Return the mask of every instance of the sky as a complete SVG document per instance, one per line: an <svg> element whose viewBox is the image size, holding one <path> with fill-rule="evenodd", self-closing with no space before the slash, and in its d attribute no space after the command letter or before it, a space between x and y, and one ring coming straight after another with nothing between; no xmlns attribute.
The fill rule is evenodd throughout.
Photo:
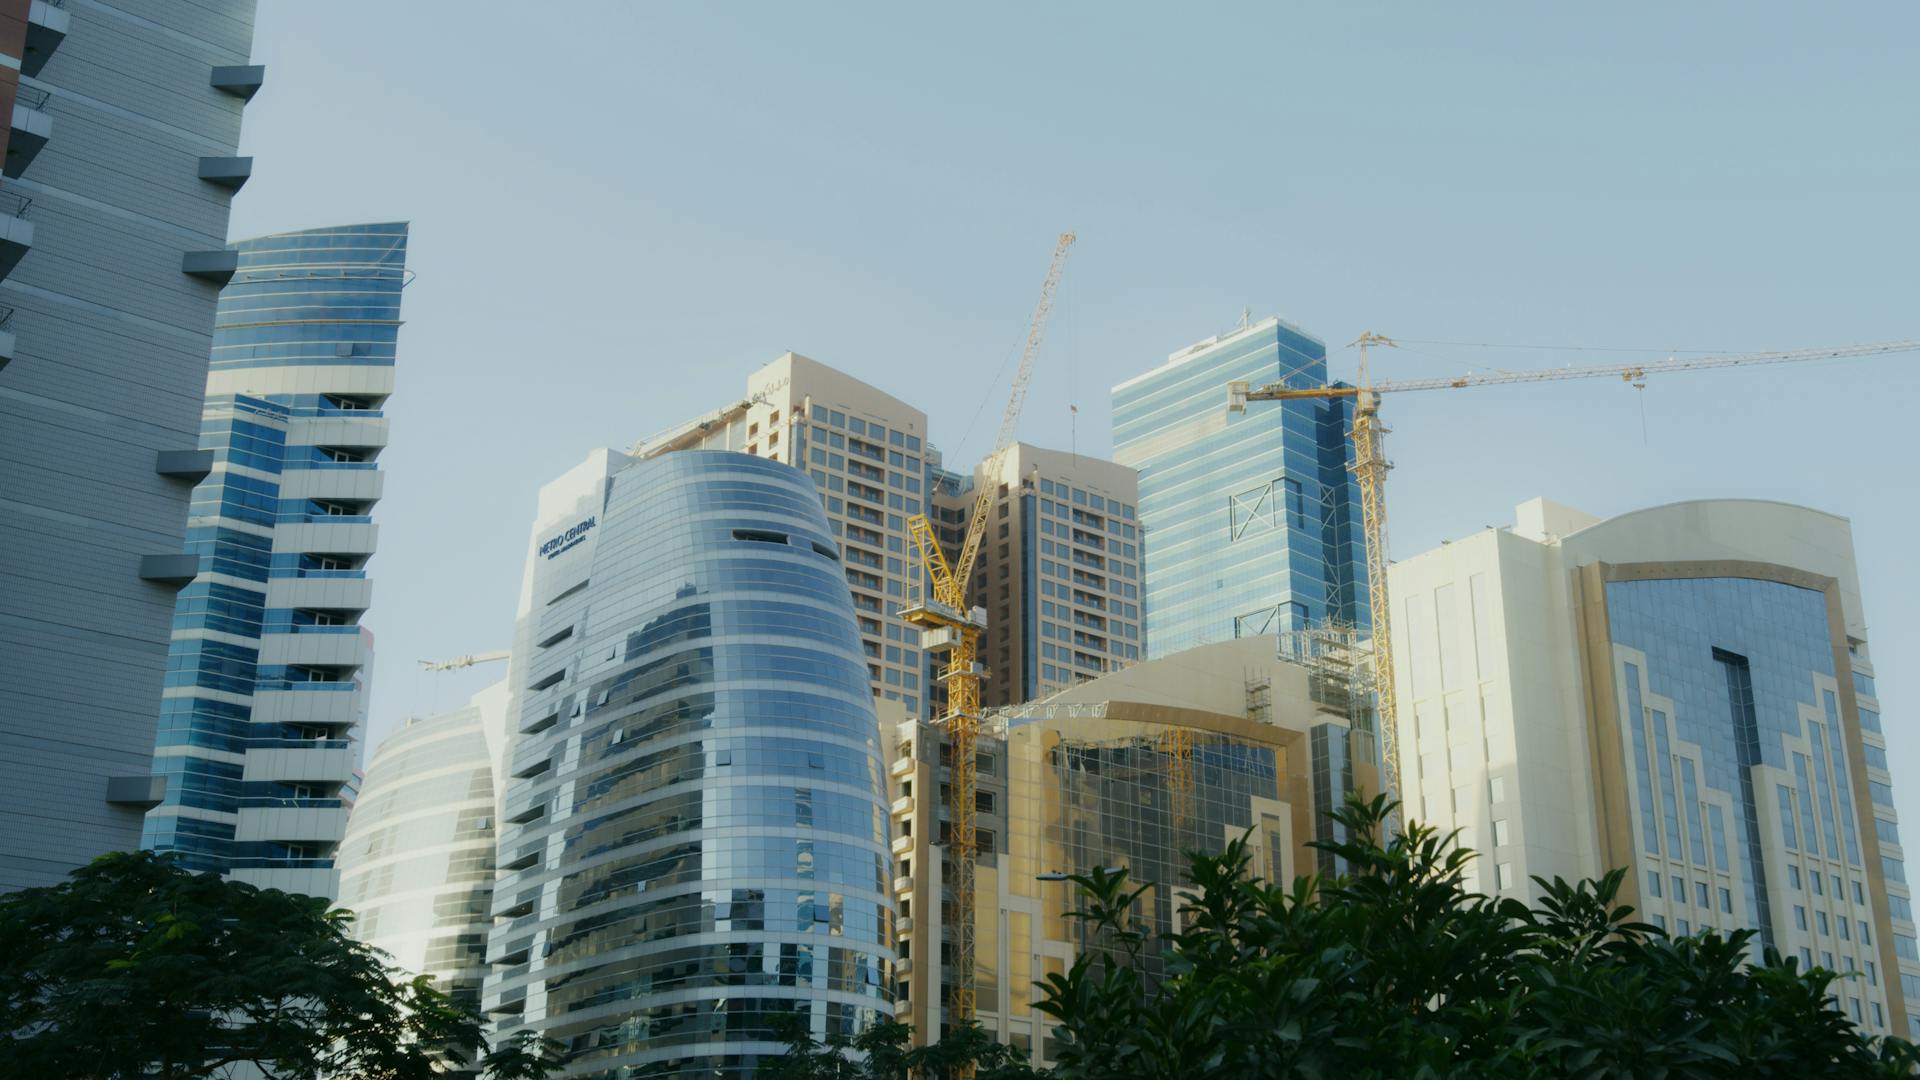
<svg viewBox="0 0 1920 1080"><path fill-rule="evenodd" d="M261 0L253 55L268 81L247 109L241 148L256 164L231 218L233 237L364 221L411 221L410 267L374 574L372 744L405 718L454 706L505 669L424 674L415 663L508 644L537 488L600 446L618 447L740 396L746 374L791 348L924 407L949 464L969 464L990 450L1009 372L1058 232L1078 233L1018 432L1022 440L1099 455L1110 449L1108 388L1240 319L1278 314L1326 340L1335 377L1353 375L1352 338L1372 329L1404 344L1373 355L1377 379L1662 358L1677 350L1758 351L1920 338L1920 4L1528 5L997 3L935 5ZM1920 567L1914 477L1920 354L1664 377L1640 390L1609 380L1413 395L1388 401L1392 553L1404 557L1512 517L1513 505L1540 494L1602 516L1693 497L1754 497L1801 503L1851 518L1902 819L1920 823Z"/></svg>

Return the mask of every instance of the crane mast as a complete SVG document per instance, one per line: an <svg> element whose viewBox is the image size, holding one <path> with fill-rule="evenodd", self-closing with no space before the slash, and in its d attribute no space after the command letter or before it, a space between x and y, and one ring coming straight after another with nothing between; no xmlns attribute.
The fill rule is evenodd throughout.
<svg viewBox="0 0 1920 1080"><path fill-rule="evenodd" d="M1393 340L1369 331L1354 342L1360 355L1358 386L1291 387L1279 382L1258 387L1237 381L1228 384L1228 411L1243 412L1250 401L1353 399L1353 470L1360 490L1379 731L1383 758L1383 784L1389 797L1398 803L1402 796L1390 606L1387 578L1385 479L1389 464L1384 456L1379 408L1381 394L1614 377L1639 387L1649 376L1686 371L1851 358L1920 351L1920 341L1910 340L1816 349L1668 359L1664 361L1465 374L1452 377L1373 383L1367 363L1370 346L1395 347ZM1401 812L1396 808L1389 827L1398 829Z"/></svg>
<svg viewBox="0 0 1920 1080"><path fill-rule="evenodd" d="M980 682L988 673L976 657L985 617L974 615L966 600L967 588L989 520L996 485L980 484L959 559L949 565L927 514L914 515L907 521L926 577L922 602L900 612L905 621L922 629L922 648L949 653L940 677L947 693L946 723L951 754L948 856L952 866L953 901L949 922L952 928L954 983L949 1016L957 1026L975 1018L974 951L975 872L977 856L977 831L975 817L976 763L975 749L980 718ZM996 475L1013 436L1067 253L1076 238L1070 231L1059 236L1029 327L993 451L988 459L987 476Z"/></svg>

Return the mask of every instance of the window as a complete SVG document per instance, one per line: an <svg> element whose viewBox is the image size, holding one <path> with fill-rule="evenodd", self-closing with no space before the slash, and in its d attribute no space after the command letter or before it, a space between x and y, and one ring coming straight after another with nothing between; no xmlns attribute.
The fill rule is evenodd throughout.
<svg viewBox="0 0 1920 1080"><path fill-rule="evenodd" d="M1798 892L1802 887L1801 874L1798 866L1789 864L1787 868L1790 887Z"/></svg>
<svg viewBox="0 0 1920 1080"><path fill-rule="evenodd" d="M1708 885L1704 882L1696 882L1696 905L1704 908L1710 906Z"/></svg>
<svg viewBox="0 0 1920 1080"><path fill-rule="evenodd" d="M1730 889L1722 887L1719 891L1722 911L1728 913L1733 911Z"/></svg>
<svg viewBox="0 0 1920 1080"><path fill-rule="evenodd" d="M1511 862L1504 862L1497 865L1497 877L1498 889L1507 890L1512 888L1514 884L1514 870Z"/></svg>
<svg viewBox="0 0 1920 1080"><path fill-rule="evenodd" d="M1504 777L1491 777L1488 782L1490 802L1498 804L1505 800Z"/></svg>
<svg viewBox="0 0 1920 1080"><path fill-rule="evenodd" d="M1808 923L1806 915L1806 910L1804 906L1796 905L1794 909L1795 920L1797 929L1805 932L1808 928Z"/></svg>
<svg viewBox="0 0 1920 1080"><path fill-rule="evenodd" d="M1661 881L1661 875L1657 873L1653 873L1649 875L1648 883L1649 885L1649 892L1652 897L1658 898L1662 896Z"/></svg>
<svg viewBox="0 0 1920 1080"><path fill-rule="evenodd" d="M1824 911L1816 911L1815 913L1817 926L1819 934L1824 935L1831 934L1828 916Z"/></svg>
<svg viewBox="0 0 1920 1080"><path fill-rule="evenodd" d="M1510 841L1509 821L1505 819L1500 819L1493 822L1494 842L1496 846L1507 845Z"/></svg>

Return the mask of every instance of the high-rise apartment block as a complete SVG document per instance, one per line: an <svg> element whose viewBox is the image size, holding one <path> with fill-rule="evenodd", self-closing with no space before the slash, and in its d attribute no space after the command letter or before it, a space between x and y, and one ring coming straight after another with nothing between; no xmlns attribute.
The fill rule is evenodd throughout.
<svg viewBox="0 0 1920 1080"><path fill-rule="evenodd" d="M783 1054L782 1025L796 1018L817 1036L849 1035L891 1015L894 902L888 887L889 840L884 758L870 672L837 541L815 484L794 467L747 454L688 450L642 460L604 450L543 489L527 562L509 677L509 749L484 1006L503 1038L534 1031L561 1044L561 1076L753 1077L761 1061ZM869 445L891 446L891 432L855 434L841 405L841 423L821 426ZM786 405L776 430L784 450L808 419L789 425ZM901 704L882 703L894 722L906 718Z"/></svg>
<svg viewBox="0 0 1920 1080"><path fill-rule="evenodd" d="M970 603L988 613L979 657L993 674L982 686L983 704L997 706L1026 702L1137 661L1143 654L1140 603L1141 561L1135 471L1108 461L1016 443L997 461L982 462L968 481L936 484L934 522L949 556L957 558L981 484L993 488L989 521L970 586Z"/></svg>
<svg viewBox="0 0 1920 1080"><path fill-rule="evenodd" d="M490 931L496 857L497 795L494 771L506 725L507 683L500 682L479 692L463 707L430 717L412 718L385 739L371 757L338 854L341 906L354 912L352 936L384 951L405 972L432 976L440 990L477 1009L488 970L485 948Z"/></svg>
<svg viewBox="0 0 1920 1080"><path fill-rule="evenodd" d="M195 488L186 541L192 579L178 592L165 690L156 700L159 719L153 774L166 782L147 818L143 846L180 855L183 865L291 891L332 897L338 885L334 856L345 826L366 706L373 640L360 621L372 602L367 569L378 536L371 515L384 487L377 459L389 438L383 406L393 390L408 226L398 223L322 228L236 243L237 271L220 296L200 444L210 471Z"/></svg>
<svg viewBox="0 0 1920 1080"><path fill-rule="evenodd" d="M1346 400L1286 401L1252 414L1228 415L1226 386L1231 381L1319 386L1328 383L1324 343L1275 317L1175 351L1165 364L1113 388L1114 458L1138 471L1139 516L1144 528L1144 632L1149 655L1157 657L1233 637L1272 634L1330 620L1360 628L1368 627L1364 550L1356 482L1349 471L1351 406Z"/></svg>
<svg viewBox="0 0 1920 1080"><path fill-rule="evenodd" d="M931 475L925 413L831 367L789 352L748 377L746 399L683 424L635 446L634 452L643 458L686 449L734 450L794 465L813 479L844 558L844 570L854 606L875 698L900 702L910 715L923 715L928 700L917 634L897 614L919 587L919 562L905 520L922 511Z"/></svg>
<svg viewBox="0 0 1920 1080"><path fill-rule="evenodd" d="M1847 975L1832 987L1840 1006L1870 1032L1904 1035L1920 1025L1920 964L1849 523L1843 518L1780 503L1734 500L1679 503L1602 520L1537 499L1520 507L1515 527L1483 531L1396 564L1391 571L1404 797L1410 817L1463 832L1462 842L1479 850L1477 886L1486 891L1531 898L1532 876L1586 878L1624 867L1623 901L1672 933L1753 928L1759 946Z"/></svg>
<svg viewBox="0 0 1920 1080"><path fill-rule="evenodd" d="M1034 1008L1036 980L1064 972L1086 944L1086 927L1068 914L1079 906L1067 875L1123 866L1147 889L1135 908L1145 928L1162 935L1175 931L1187 851L1248 836L1257 875L1282 883L1316 868L1317 853L1307 847L1322 794L1314 785L1312 731L1346 723L1345 705L1304 667L1278 660L1275 636L1221 642L1130 667L989 717L976 744L978 857L974 884L976 1018L986 1031L1045 1065L1054 1059L1050 1020ZM896 997L900 1014L923 1044L936 1040L949 1021L951 888L943 843L950 819L949 752L942 725L903 721L893 732L894 887L899 905ZM1370 790L1378 777L1364 766L1359 783ZM1157 977L1165 969L1150 956L1148 975Z"/></svg>
<svg viewBox="0 0 1920 1080"><path fill-rule="evenodd" d="M138 846L144 811L160 794L152 771L154 716L165 673L177 588L196 576L198 559L183 554L189 500L209 466L199 438L216 301L240 256L225 246L231 198L249 176L251 160L235 156L244 105L262 83L262 68L249 66L254 0L139 5L0 1L0 95L10 116L0 188L0 627L0 889L51 884L99 853Z"/></svg>

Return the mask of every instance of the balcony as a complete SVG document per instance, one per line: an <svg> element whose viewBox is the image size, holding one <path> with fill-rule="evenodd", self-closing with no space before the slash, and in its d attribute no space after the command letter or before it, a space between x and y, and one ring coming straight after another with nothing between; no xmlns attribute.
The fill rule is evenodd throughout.
<svg viewBox="0 0 1920 1080"><path fill-rule="evenodd" d="M179 587L190 583L199 573L200 559L198 555L183 554L143 555L139 563L138 575L142 580Z"/></svg>
<svg viewBox="0 0 1920 1080"><path fill-rule="evenodd" d="M255 841L305 842L312 841L337 843L344 832L347 811L337 800L309 800L315 802L333 802L333 806L244 806L239 809L235 830L235 839L242 842Z"/></svg>
<svg viewBox="0 0 1920 1080"><path fill-rule="evenodd" d="M315 576L271 578L267 586L267 607L281 610L295 608L331 610L365 610L371 605L372 583L362 572L344 572L355 575L351 577L316 576L325 572L315 572Z"/></svg>
<svg viewBox="0 0 1920 1080"><path fill-rule="evenodd" d="M914 845L913 837L909 835L901 835L893 838L891 845L892 852L897 855L905 854L911 851Z"/></svg>
<svg viewBox="0 0 1920 1080"><path fill-rule="evenodd" d="M378 526L370 523L333 522L317 522L302 524L283 524L276 527L275 546L276 551L321 552L345 555L372 555L377 549Z"/></svg>
<svg viewBox="0 0 1920 1080"><path fill-rule="evenodd" d="M33 201L12 191L0 191L0 280L8 276L33 246L34 230L27 216Z"/></svg>
<svg viewBox="0 0 1920 1080"><path fill-rule="evenodd" d="M183 450L157 451L155 469L156 474L167 478L184 480L196 484L210 474L213 463L213 450Z"/></svg>
<svg viewBox="0 0 1920 1080"><path fill-rule="evenodd" d="M0 307L0 370L4 370L15 354L16 341L12 326L15 309L8 307Z"/></svg>
<svg viewBox="0 0 1920 1080"><path fill-rule="evenodd" d="M53 119L44 109L50 97L49 91L21 84L17 87L4 159L0 172L10 178L19 178L50 139L53 128Z"/></svg>
<svg viewBox="0 0 1920 1080"><path fill-rule="evenodd" d="M338 627L310 627L301 629L327 631L323 632L266 633L260 638L259 665L295 665L353 669L361 666L366 662L365 648L360 635L360 627L351 625Z"/></svg>
<svg viewBox="0 0 1920 1080"><path fill-rule="evenodd" d="M213 88L245 101L250 101L264 84L265 65L232 65L212 67L209 83Z"/></svg>
<svg viewBox="0 0 1920 1080"><path fill-rule="evenodd" d="M27 76L36 77L53 54L64 40L69 30L69 16L62 6L63 0L30 0L20 70Z"/></svg>
<svg viewBox="0 0 1920 1080"><path fill-rule="evenodd" d="M252 717L256 724L288 724L336 729L344 729L358 723L361 701L356 695L313 693L288 690L256 692ZM318 686L331 684L312 684Z"/></svg>
<svg viewBox="0 0 1920 1080"><path fill-rule="evenodd" d="M114 776L107 781L106 801L111 804L149 809L164 801L167 784L165 776L157 775Z"/></svg>
<svg viewBox="0 0 1920 1080"><path fill-rule="evenodd" d="M228 283L238 270L238 252L230 249L212 249L185 252L182 261L182 273L222 286Z"/></svg>
<svg viewBox="0 0 1920 1080"><path fill-rule="evenodd" d="M283 473L279 496L283 500L299 500L313 498L340 501L377 502L383 494L385 474L378 470L326 470L304 469Z"/></svg>
<svg viewBox="0 0 1920 1080"><path fill-rule="evenodd" d="M357 764L357 753L349 743L332 749L315 748L307 748L260 749L251 747L246 754L243 775L243 781L264 781L344 783L350 779Z"/></svg>
<svg viewBox="0 0 1920 1080"><path fill-rule="evenodd" d="M380 449L388 445L391 421L370 411L336 411L323 415L294 418L289 425L286 440L289 446L313 446Z"/></svg>
<svg viewBox="0 0 1920 1080"><path fill-rule="evenodd" d="M339 889L339 873L337 868L302 868L291 866L259 866L255 867L236 867L227 874L230 880L249 884L262 889L269 888L315 896L337 896Z"/></svg>
<svg viewBox="0 0 1920 1080"><path fill-rule="evenodd" d="M253 159L249 157L200 157L198 168L198 179L237 194L250 178Z"/></svg>

